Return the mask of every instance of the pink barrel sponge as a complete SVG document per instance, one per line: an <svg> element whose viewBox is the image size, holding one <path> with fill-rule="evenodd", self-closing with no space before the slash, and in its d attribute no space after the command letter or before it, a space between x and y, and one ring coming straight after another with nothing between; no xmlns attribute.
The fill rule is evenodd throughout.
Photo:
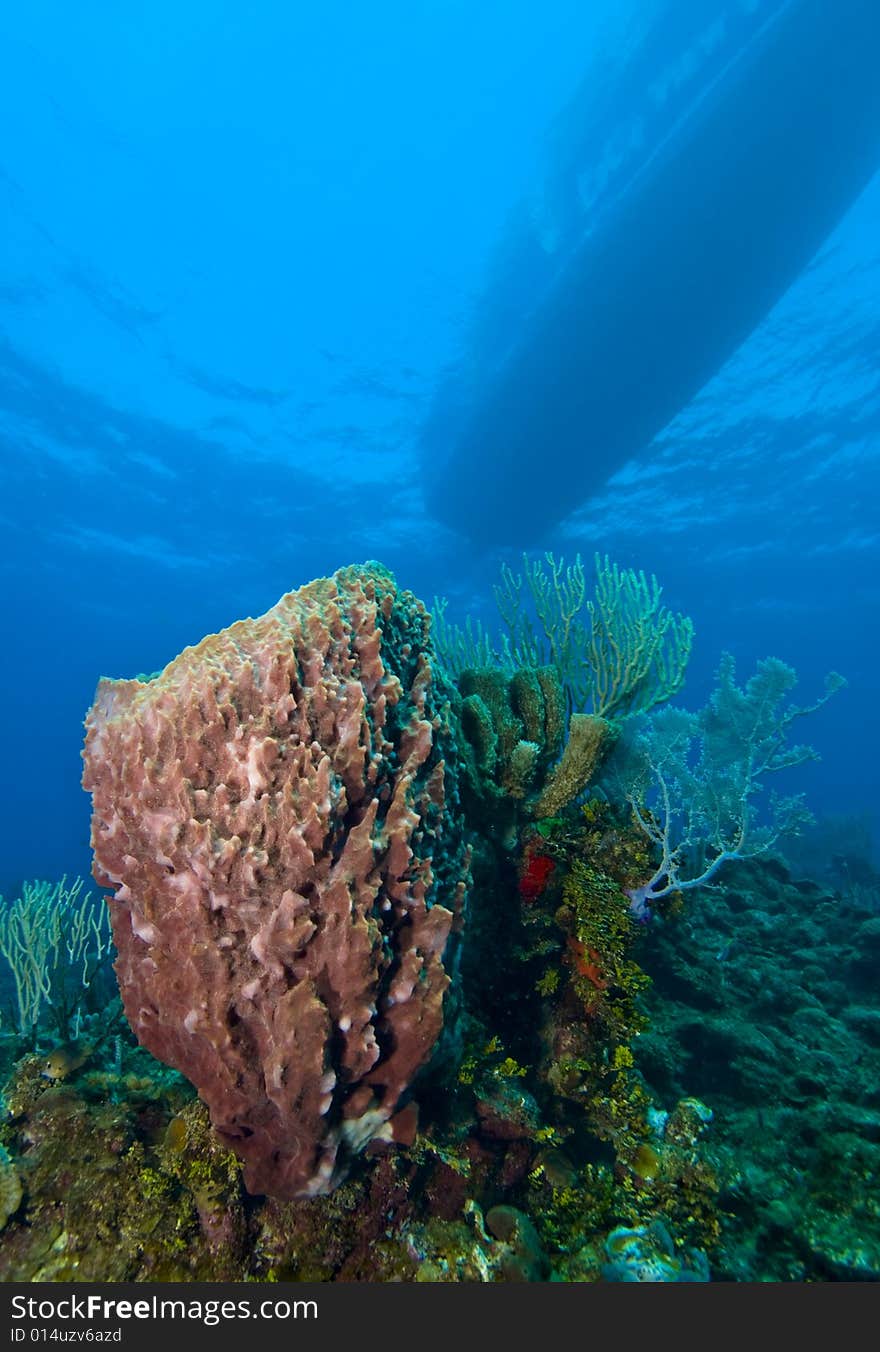
<svg viewBox="0 0 880 1352"><path fill-rule="evenodd" d="M92 844L98 881L115 889L109 903L118 957L116 968L127 1017L140 1043L191 1080L208 1106L216 1131L243 1160L248 1189L286 1199L325 1193L343 1176L350 1156L376 1137L390 1137L401 1097L430 1056L443 1027L444 951L465 895L468 853L458 808L456 758L447 689L435 668L426 609L377 564L343 570L288 594L261 618L244 620L184 651L151 681L102 679L86 722L84 786L93 796Z"/></svg>

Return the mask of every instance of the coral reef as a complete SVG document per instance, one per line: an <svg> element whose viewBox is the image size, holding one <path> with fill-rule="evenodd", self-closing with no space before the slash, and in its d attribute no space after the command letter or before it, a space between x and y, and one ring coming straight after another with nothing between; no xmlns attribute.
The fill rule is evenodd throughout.
<svg viewBox="0 0 880 1352"><path fill-rule="evenodd" d="M670 612L661 602L662 589L654 576L619 567L607 557L595 556L596 589L588 598L585 570L579 554L572 565L548 552L542 560L523 556L523 572L518 574L505 564L493 593L505 629L497 646L480 622L468 617L464 628L447 619L448 601L435 597L434 622L437 648L450 672L457 677L467 670L496 666L511 674L523 669L552 666L563 685L569 711L587 712L607 720L631 717L671 698L683 685L694 633L690 617Z"/></svg>
<svg viewBox="0 0 880 1352"><path fill-rule="evenodd" d="M679 1282L880 1278L879 916L860 890L794 880L770 849L782 815L806 820L799 801L773 805L761 822L749 801L761 772L795 765L812 753L787 741L788 725L807 710L782 703L795 674L769 659L741 691L726 659L715 696L701 715L644 712L680 685L691 627L659 606L659 587L600 560L590 633L577 617L585 602L582 570L549 559L525 576L552 658L544 665L520 605L525 582L506 576L511 634L501 661L473 628L458 645L477 660L449 673L435 656L427 612L378 565L343 570L286 596L266 615L205 639L152 677L102 682L87 721L84 782L93 794L96 873L107 886L124 1012L92 976L89 952L104 962L106 917L91 904L60 906L62 926L21 988L29 1015L0 1030L0 1280L157 1281ZM6 990L19 1012L14 962L25 972L20 934L66 892L41 884L0 916L13 958ZM592 713L571 712L578 653L580 672L596 689ZM68 987L89 997L52 1025L54 992Z"/></svg>
<svg viewBox="0 0 880 1352"><path fill-rule="evenodd" d="M726 1217L712 1265L720 1279L793 1281L880 1280L880 923L874 911L809 881L794 879L782 863L772 858L729 865L725 886L700 893L679 920L657 929L645 961L654 981L646 1000L651 1025L637 1043L637 1062L662 1098L694 1092L713 1108L712 1142L722 1188L718 1202Z"/></svg>
<svg viewBox="0 0 880 1352"><path fill-rule="evenodd" d="M339 1181L349 1157L377 1136L389 1136L397 1105L439 1040L448 978L442 957L468 882L466 836L457 810L456 747L450 731L449 692L432 664L427 612L379 565L347 569L290 593L260 619L243 621L187 650L149 682L103 680L87 718L83 784L93 796L92 840L99 880L115 889L110 905L120 987L129 1021L140 1043L196 1084L220 1137L244 1159L247 1187L283 1198L321 1193Z"/></svg>
<svg viewBox="0 0 880 1352"><path fill-rule="evenodd" d="M0 1240L0 1281L160 1281L225 1280L509 1282L598 1280L606 1238L617 1223L651 1224L656 1210L646 1192L637 1206L605 1167L576 1165L547 1143L548 1131L527 1091L512 1088L526 1071L494 1049L481 1069L479 1089L464 1086L451 1097L451 1114L426 1114L426 1128L413 1146L381 1144L330 1194L293 1202L251 1196L244 1187L241 1164L212 1131L206 1108L181 1078L152 1060L145 1051L126 1042L116 1070L79 1068L61 1085L47 1080L35 1055L20 1060L5 1091L6 1112L0 1135L7 1146L10 1214ZM491 1116L479 1117L468 1105L491 1089L495 1085ZM690 1251L672 1239L676 1255Z"/></svg>
<svg viewBox="0 0 880 1352"><path fill-rule="evenodd" d="M465 669L459 676L461 741L469 798L467 805L470 819L487 838L509 843L518 837L525 823L559 814L586 789L615 740L615 727L603 717L576 713L567 718L565 695L558 670L553 666L520 668L511 675L498 666Z"/></svg>
<svg viewBox="0 0 880 1352"><path fill-rule="evenodd" d="M21 1204L23 1192L19 1175L17 1168L4 1147L0 1146L0 1230L2 1230L11 1217L15 1214Z"/></svg>
<svg viewBox="0 0 880 1352"><path fill-rule="evenodd" d="M207 1111L184 1081L121 1035L85 1059L20 1056L4 1092L0 1186L7 1218L0 1235L0 1280L546 1281L843 1280L880 1278L880 1219L876 1201L880 1162L880 1006L880 925L875 915L790 875L774 860L731 865L728 886L705 893L649 931L632 921L622 888L643 841L595 802L539 838L554 865L518 904L521 922L504 957L512 1004L488 1031L495 998L479 1002L472 977L457 1068L434 1066L422 1090L418 1139L407 1145L375 1140L332 1194L290 1203L248 1195L238 1159L212 1131ZM602 987L576 970L565 935L589 925ZM556 1080L567 1037L584 1053L572 1079ZM654 984L628 993L623 965L636 962Z"/></svg>

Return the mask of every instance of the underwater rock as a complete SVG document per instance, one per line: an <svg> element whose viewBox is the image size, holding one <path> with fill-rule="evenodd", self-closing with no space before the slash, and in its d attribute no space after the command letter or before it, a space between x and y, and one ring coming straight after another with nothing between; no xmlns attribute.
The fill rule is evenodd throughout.
<svg viewBox="0 0 880 1352"><path fill-rule="evenodd" d="M350 1156L384 1133L403 1093L429 1058L443 1028L444 950L465 896L469 856L458 810L456 746L450 729L448 689L433 663L427 611L380 565L346 569L287 594L263 618L244 620L186 650L151 681L102 679L86 722L84 787L93 795L92 841L97 879L116 888L110 904L120 986L127 1017L140 1043L195 1083L221 1139L243 1159L248 1189L280 1198L316 1195L336 1186Z"/></svg>
<svg viewBox="0 0 880 1352"><path fill-rule="evenodd" d="M533 1138L541 1125L539 1109L533 1097L518 1080L499 1077L480 1084L475 1099L475 1108L482 1133L491 1139L502 1141L513 1141Z"/></svg>
<svg viewBox="0 0 880 1352"><path fill-rule="evenodd" d="M880 1171L880 1009L876 984L854 959L868 960L874 919L868 909L844 909L830 888L804 906L802 885L771 859L731 865L729 885L706 891L699 899L699 923L671 922L655 930L649 956L651 1027L638 1042L638 1062L652 1085L664 1098L695 1092L713 1109L712 1152L722 1186L720 1205L726 1216L719 1247L712 1255L713 1273L718 1280L876 1280L880 1270L880 1230L873 1181Z"/></svg>
<svg viewBox="0 0 880 1352"><path fill-rule="evenodd" d="M11 1216L16 1212L22 1201L23 1191L20 1178L16 1167L4 1147L0 1145L0 1231L4 1228Z"/></svg>
<svg viewBox="0 0 880 1352"><path fill-rule="evenodd" d="M418 1264L416 1280L420 1282L530 1282L546 1280L550 1273L550 1266L534 1225L527 1215L513 1206L499 1205L491 1208L484 1218L481 1208L475 1201L468 1201L463 1208L464 1219L452 1222L436 1221L408 1226L405 1233L409 1251Z"/></svg>

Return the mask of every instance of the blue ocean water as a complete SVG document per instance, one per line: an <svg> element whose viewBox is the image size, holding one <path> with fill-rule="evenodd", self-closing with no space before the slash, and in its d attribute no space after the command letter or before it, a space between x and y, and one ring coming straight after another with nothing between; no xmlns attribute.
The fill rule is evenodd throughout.
<svg viewBox="0 0 880 1352"><path fill-rule="evenodd" d="M268 5L257 20L224 6L159 4L138 16L106 6L35 6L4 13L2 101L9 137L0 164L3 215L0 446L6 734L1 882L87 869L88 805L78 786L81 721L99 675L158 669L183 646L245 614L260 613L284 591L349 561L378 556L421 596L447 595L455 615L486 612L500 557L518 559L518 549L488 550L435 521L419 477L418 439L438 378L472 324L500 238L543 165L548 130L594 64L614 67L655 6L505 3L408 6L388 0L377 8L345 3L333 23L317 9ZM694 617L697 636L686 695L699 704L724 647L746 666L769 652L796 666L806 698L834 666L851 682L813 729L823 759L802 780L819 812L877 811L878 396L879 181L875 179L747 341L663 432L539 541L569 557L598 551L659 576L668 603ZM484 511L504 515L506 487L501 481Z"/></svg>

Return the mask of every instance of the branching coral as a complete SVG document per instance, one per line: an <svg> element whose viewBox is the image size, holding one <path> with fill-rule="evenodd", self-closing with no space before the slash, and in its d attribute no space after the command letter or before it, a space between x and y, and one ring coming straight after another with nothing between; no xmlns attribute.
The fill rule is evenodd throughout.
<svg viewBox="0 0 880 1352"><path fill-rule="evenodd" d="M497 665L507 671L551 665L558 671L568 699L569 710L586 712L609 719L627 717L667 700L682 687L693 638L693 625L688 617L669 611L661 602L662 589L654 576L621 568L606 557L595 556L596 583L593 597L588 597L585 570L579 554L571 566L548 552L543 561L523 556L523 572L517 575L506 563L502 568L501 583L494 588L496 603L506 629L497 654L486 631L469 617L464 629L448 622L446 601L435 601L435 628L440 654L456 676L471 666Z"/></svg>
<svg viewBox="0 0 880 1352"><path fill-rule="evenodd" d="M669 706L625 733L609 780L629 803L639 827L656 848L657 864L648 881L628 891L635 913L644 916L657 901L673 893L707 884L727 860L750 858L768 850L783 833L800 831L811 819L802 795L770 798L769 820L761 825L754 799L761 789L763 776L818 757L809 745L788 745L788 733L794 721L820 708L846 681L835 672L826 677L826 693L810 706L782 705L798 678L792 668L775 658L763 659L742 690L736 685L734 658L725 653L719 667L716 687L707 706L697 714Z"/></svg>
<svg viewBox="0 0 880 1352"><path fill-rule="evenodd" d="M580 663L581 680L586 680L585 697L592 712L607 718L618 718L642 712L672 697L683 685L693 637L693 625L688 616L674 614L661 604L661 589L655 577L629 569L624 570L596 556L596 598L586 604L590 621L587 651Z"/></svg>
<svg viewBox="0 0 880 1352"><path fill-rule="evenodd" d="M694 629L688 617L674 614L661 604L661 589L655 578L617 566L597 555L595 596L588 599L585 573L579 554L571 566L547 552L544 562L524 556L522 575L503 565L501 584L495 587L496 603L507 630L497 651L480 623L468 619L464 630L448 621L446 601L435 599L434 632L441 657L463 693L462 727L474 751L475 774L484 780L477 793L529 800L531 816L554 816L589 785L615 734L615 723L664 702L682 686ZM563 747L562 730L568 721L568 737Z"/></svg>
<svg viewBox="0 0 880 1352"><path fill-rule="evenodd" d="M61 1035L78 1037L83 1000L99 968L111 949L109 917L104 903L83 893L84 881L81 877L68 886L66 878L55 884L43 881L25 883L20 897L6 904L0 896L0 952L8 965L16 998L16 1020L19 1034L28 1038L33 1036L42 1018L51 1013Z"/></svg>

